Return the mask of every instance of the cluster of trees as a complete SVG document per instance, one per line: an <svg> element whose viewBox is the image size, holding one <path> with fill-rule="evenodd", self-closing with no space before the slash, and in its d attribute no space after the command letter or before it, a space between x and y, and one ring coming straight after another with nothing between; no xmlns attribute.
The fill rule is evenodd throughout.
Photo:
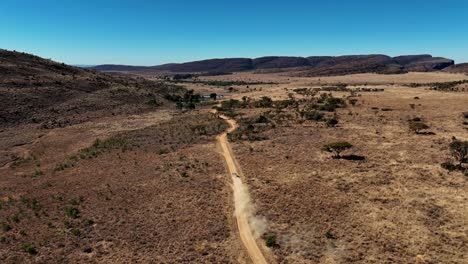
<svg viewBox="0 0 468 264"><path fill-rule="evenodd" d="M181 94L177 94L173 93L167 94L163 97L168 100L176 103L177 108L195 109L196 108L196 104L201 102L200 101L201 97L200 94L196 94L195 95L194 90L186 90L185 92Z"/></svg>

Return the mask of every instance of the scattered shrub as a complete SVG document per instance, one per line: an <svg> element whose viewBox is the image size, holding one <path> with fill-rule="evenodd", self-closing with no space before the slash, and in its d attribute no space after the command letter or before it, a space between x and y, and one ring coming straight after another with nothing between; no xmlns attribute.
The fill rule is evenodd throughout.
<svg viewBox="0 0 468 264"><path fill-rule="evenodd" d="M71 228L71 233L76 236L81 236L81 231L79 229L75 228L73 228L72 230Z"/></svg>
<svg viewBox="0 0 468 264"><path fill-rule="evenodd" d="M271 235L267 236L267 237L265 241L266 246L270 248L275 247L278 245L277 242L276 236L274 235Z"/></svg>
<svg viewBox="0 0 468 264"><path fill-rule="evenodd" d="M66 214L71 218L75 219L80 217L80 213L78 209L74 207L69 207L67 208L66 209Z"/></svg>
<svg viewBox="0 0 468 264"><path fill-rule="evenodd" d="M458 170L462 167L449 162L445 162L441 164L441 167L449 171L453 171Z"/></svg>
<svg viewBox="0 0 468 264"><path fill-rule="evenodd" d="M0 222L1 229L5 232L7 232L11 230L12 229L11 225L7 223L2 221L3 222Z"/></svg>
<svg viewBox="0 0 468 264"><path fill-rule="evenodd" d="M319 121L323 119L324 115L321 113L317 111L303 111L305 112L301 112L302 116L307 120Z"/></svg>
<svg viewBox="0 0 468 264"><path fill-rule="evenodd" d="M460 167L463 163L468 163L468 141L454 140L450 143L449 147L451 154L459 164Z"/></svg>
<svg viewBox="0 0 468 264"><path fill-rule="evenodd" d="M417 134L420 134L422 130L425 130L429 128L429 126L422 121L412 121L412 119L409 123L409 129Z"/></svg>
<svg viewBox="0 0 468 264"><path fill-rule="evenodd" d="M111 137L109 138L104 140L98 139L95 140L94 144L90 147L81 150L78 155L80 159L90 159L94 158L103 153L109 151L113 149L124 149L130 146L129 142L125 139L121 137Z"/></svg>
<svg viewBox="0 0 468 264"><path fill-rule="evenodd" d="M327 231L325 234L325 237L328 239L336 239L336 237L331 231Z"/></svg>
<svg viewBox="0 0 468 264"><path fill-rule="evenodd" d="M159 151L159 155L163 155L169 153L168 149L164 148L161 148Z"/></svg>
<svg viewBox="0 0 468 264"><path fill-rule="evenodd" d="M326 122L327 127L335 127L338 123L339 121L334 117L329 119Z"/></svg>
<svg viewBox="0 0 468 264"><path fill-rule="evenodd" d="M155 98L151 98L145 103L148 105L154 107L160 106L162 104Z"/></svg>
<svg viewBox="0 0 468 264"><path fill-rule="evenodd" d="M23 244L22 247L23 250L27 253L31 255L37 255L38 253L38 252L33 245L29 244Z"/></svg>
<svg viewBox="0 0 468 264"><path fill-rule="evenodd" d="M12 216L11 215L10 220L15 223L19 223L20 221L20 219L18 214L16 214Z"/></svg>

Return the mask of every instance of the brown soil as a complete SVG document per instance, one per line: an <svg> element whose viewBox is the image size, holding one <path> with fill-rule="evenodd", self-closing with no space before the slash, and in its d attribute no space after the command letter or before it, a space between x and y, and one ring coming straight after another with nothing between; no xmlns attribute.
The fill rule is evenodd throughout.
<svg viewBox="0 0 468 264"><path fill-rule="evenodd" d="M453 137L468 141L468 133L461 114L467 106L468 94L435 92L417 88L393 87L379 93L364 93L359 97L357 106L339 110L338 115L340 123L338 128L327 128L321 123L312 122L298 125L278 127L263 133L268 139L263 141L234 143L234 150L244 171L259 215L268 218L269 232L277 235L278 245L274 250L279 263L465 263L468 259L468 235L467 231L468 211L465 205L468 200L467 177L459 172L449 172L441 168L440 164L449 159L448 145ZM350 141L355 147L349 154L362 155L367 158L363 161L337 160L320 150L323 144L338 140ZM435 135L419 135L409 132L408 119L421 116L430 126ZM391 109L391 111L372 110L373 107ZM244 110L246 116L253 110ZM410 108L410 104L415 104L415 109ZM341 97L340 92L334 95Z"/></svg>
<svg viewBox="0 0 468 264"><path fill-rule="evenodd" d="M0 263L16 263L37 262L41 263L88 262L121 263L125 262L188 263L228 263L244 258L241 247L237 239L231 217L230 189L226 182L224 166L215 146L214 136L227 129L225 123L210 114L199 113L179 116L167 121L168 115L163 113L157 115L142 117L128 126L118 127L128 122L126 118L98 122L81 126L54 130L30 144L21 146L28 155L1 168L0 174L1 198L0 221L10 226L12 230L1 230ZM54 171L58 162L66 162L81 149L90 146L95 139L116 136L120 137L130 143L124 148L109 148L95 157L76 160L71 167ZM29 243L39 254L30 256L22 248ZM75 216L71 210L76 210L80 213Z"/></svg>

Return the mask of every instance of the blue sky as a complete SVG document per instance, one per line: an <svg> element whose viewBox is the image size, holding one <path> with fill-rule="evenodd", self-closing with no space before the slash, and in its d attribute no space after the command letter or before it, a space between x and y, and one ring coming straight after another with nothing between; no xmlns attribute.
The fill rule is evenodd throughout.
<svg viewBox="0 0 468 264"><path fill-rule="evenodd" d="M139 65L154 65L171 62L179 62L218 57L256 57L268 55L285 55L296 56L362 54L382 53L392 55L428 53L452 58L459 62L468 62L468 1L460 0L405 0L326 0L319 1L291 0L286 1L264 0L174 0L160 1L127 0L0 0L0 48L23 51L71 64L100 64L109 63Z"/></svg>

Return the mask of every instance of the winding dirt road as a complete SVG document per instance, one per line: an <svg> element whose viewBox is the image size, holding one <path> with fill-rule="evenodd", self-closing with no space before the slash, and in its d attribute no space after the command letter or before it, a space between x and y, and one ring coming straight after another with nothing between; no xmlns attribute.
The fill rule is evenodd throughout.
<svg viewBox="0 0 468 264"><path fill-rule="evenodd" d="M240 169L235 159L227 138L227 134L237 128L237 123L233 120L220 114L220 118L224 119L231 127L224 133L218 136L217 139L222 148L222 152L227 164L229 172L232 178L235 206L235 213L239 232L242 241L253 263L257 264L266 264L267 262L262 252L257 244L249 223L249 220L251 211L247 209L249 201L246 196L246 187L244 186L240 177Z"/></svg>

